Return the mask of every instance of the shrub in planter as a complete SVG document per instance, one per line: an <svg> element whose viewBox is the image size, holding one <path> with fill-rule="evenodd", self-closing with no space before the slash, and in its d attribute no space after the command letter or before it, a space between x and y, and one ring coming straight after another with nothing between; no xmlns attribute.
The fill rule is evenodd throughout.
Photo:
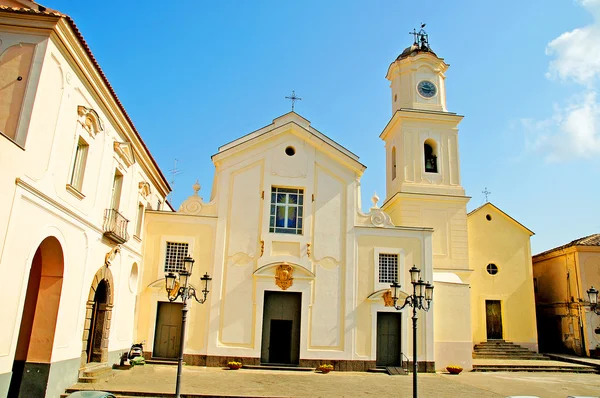
<svg viewBox="0 0 600 398"><path fill-rule="evenodd" d="M234 361L229 361L227 364L228 368L232 370L237 370L241 368L243 363Z"/></svg>
<svg viewBox="0 0 600 398"><path fill-rule="evenodd" d="M328 373L334 369L333 365L329 364L322 364L317 367L317 370L323 373Z"/></svg>

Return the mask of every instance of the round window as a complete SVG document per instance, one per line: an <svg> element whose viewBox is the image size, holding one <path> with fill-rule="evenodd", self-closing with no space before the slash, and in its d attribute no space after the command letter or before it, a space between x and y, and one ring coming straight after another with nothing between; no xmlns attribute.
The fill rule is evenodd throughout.
<svg viewBox="0 0 600 398"><path fill-rule="evenodd" d="M129 279L129 290L133 293L137 292L136 291L137 284L138 278L138 268L137 263L133 263L130 274Z"/></svg>
<svg viewBox="0 0 600 398"><path fill-rule="evenodd" d="M492 275L496 275L498 272L498 268L495 264L491 263L487 265L486 269L488 273L488 274Z"/></svg>
<svg viewBox="0 0 600 398"><path fill-rule="evenodd" d="M486 217L487 220L490 221L492 220L492 216L489 214L487 214Z"/></svg>
<svg viewBox="0 0 600 398"><path fill-rule="evenodd" d="M292 156L295 154L295 150L294 147L290 146L288 146L289 147L286 147L285 152L288 156Z"/></svg>

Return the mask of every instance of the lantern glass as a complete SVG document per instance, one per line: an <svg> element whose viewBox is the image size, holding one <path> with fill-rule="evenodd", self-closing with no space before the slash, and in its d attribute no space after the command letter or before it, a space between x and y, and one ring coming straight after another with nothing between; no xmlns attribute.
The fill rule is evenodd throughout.
<svg viewBox="0 0 600 398"><path fill-rule="evenodd" d="M394 281L390 286L392 290L392 299L396 301L398 298L398 292L401 286L397 281Z"/></svg>
<svg viewBox="0 0 600 398"><path fill-rule="evenodd" d="M431 301L432 299L433 293L433 289L434 289L433 285L428 282L425 287L425 298L427 301Z"/></svg>
<svg viewBox="0 0 600 398"><path fill-rule="evenodd" d="M413 267L409 270L411 279L411 283L417 283L418 279L419 281L420 271L421 273L420 269L416 268L417 267L413 265Z"/></svg>
<svg viewBox="0 0 600 398"><path fill-rule="evenodd" d="M183 260L184 267L186 272L190 275L192 274L192 270L195 260L188 255Z"/></svg>
<svg viewBox="0 0 600 398"><path fill-rule="evenodd" d="M598 304L598 290L591 286L591 287L587 292L589 298L590 304L594 306Z"/></svg>
<svg viewBox="0 0 600 398"><path fill-rule="evenodd" d="M419 280L416 284L416 295L419 297L423 297L425 292L424 293L425 288L425 284L420 278Z"/></svg>
<svg viewBox="0 0 600 398"><path fill-rule="evenodd" d="M186 272L180 272L180 286L185 288L186 287L188 286L188 283L190 275Z"/></svg>
<svg viewBox="0 0 600 398"><path fill-rule="evenodd" d="M165 275L166 292L170 294L171 291L174 290L175 282L176 284L177 276L173 273L171 272Z"/></svg>
<svg viewBox="0 0 600 398"><path fill-rule="evenodd" d="M212 279L208 274L209 273L205 273L204 276L201 277L201 282L202 280L204 282L204 286L203 293L207 294L209 291L209 284Z"/></svg>

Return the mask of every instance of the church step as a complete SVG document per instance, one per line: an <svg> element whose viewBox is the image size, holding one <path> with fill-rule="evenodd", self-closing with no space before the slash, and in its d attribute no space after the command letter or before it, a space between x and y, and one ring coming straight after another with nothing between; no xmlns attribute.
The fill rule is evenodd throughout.
<svg viewBox="0 0 600 398"><path fill-rule="evenodd" d="M376 367L374 368L370 368L366 371L373 373L382 373L386 374L388 373L386 368L384 367Z"/></svg>
<svg viewBox="0 0 600 398"><path fill-rule="evenodd" d="M146 365L147 364L164 365L178 365L178 360L164 359L163 359L154 358L145 360ZM187 364L184 360L183 365Z"/></svg>
<svg viewBox="0 0 600 398"><path fill-rule="evenodd" d="M264 370L272 370L293 371L314 371L316 368L302 367L298 366L278 365L243 365L242 367L243 369Z"/></svg>
<svg viewBox="0 0 600 398"><path fill-rule="evenodd" d="M560 372L583 373L597 373L595 369L591 367L581 366L577 367L573 366L547 366L525 365L473 365L472 372Z"/></svg>
<svg viewBox="0 0 600 398"><path fill-rule="evenodd" d="M544 356L521 355L487 355L473 354L472 357L474 359L504 359L527 360L549 360L549 358Z"/></svg>

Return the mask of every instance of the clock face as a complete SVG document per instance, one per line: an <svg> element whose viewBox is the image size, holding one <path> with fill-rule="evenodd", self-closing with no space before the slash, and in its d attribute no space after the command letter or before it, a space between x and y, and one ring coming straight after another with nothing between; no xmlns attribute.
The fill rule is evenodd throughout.
<svg viewBox="0 0 600 398"><path fill-rule="evenodd" d="M426 80L422 80L424 81L419 82L417 86L418 93L422 96L426 98L430 98L434 97L437 93L437 88L434 83L431 82Z"/></svg>

